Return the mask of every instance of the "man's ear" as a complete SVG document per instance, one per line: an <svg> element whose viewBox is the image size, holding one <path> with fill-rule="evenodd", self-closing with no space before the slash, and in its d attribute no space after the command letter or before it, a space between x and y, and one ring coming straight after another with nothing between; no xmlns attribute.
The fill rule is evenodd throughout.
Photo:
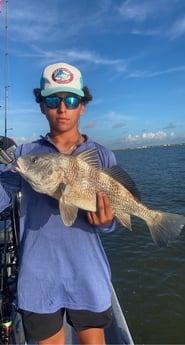
<svg viewBox="0 0 185 345"><path fill-rule="evenodd" d="M81 107L80 115L83 115L85 110L85 106L82 102Z"/></svg>
<svg viewBox="0 0 185 345"><path fill-rule="evenodd" d="M40 103L40 108L41 112L45 115L45 107L43 102Z"/></svg>

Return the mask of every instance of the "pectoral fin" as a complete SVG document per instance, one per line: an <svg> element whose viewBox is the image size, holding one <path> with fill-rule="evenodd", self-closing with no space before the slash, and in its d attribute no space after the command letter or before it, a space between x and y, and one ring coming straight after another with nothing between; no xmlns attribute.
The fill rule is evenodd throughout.
<svg viewBox="0 0 185 345"><path fill-rule="evenodd" d="M75 221L77 216L78 210L78 208L77 207L72 205L68 205L63 202L63 198L61 197L59 200L59 208L61 216L61 217L63 221L66 226L71 226Z"/></svg>
<svg viewBox="0 0 185 345"><path fill-rule="evenodd" d="M93 194L89 197L88 193L82 195L81 189L77 189L75 185L75 188L70 186L71 185L66 185L65 188L64 190L63 188L62 199L66 206L67 205L73 206L74 205L78 208L80 208L89 211L95 212L96 210L96 195L95 192L93 196ZM82 186L82 184L86 182L84 180L81 184L82 189L86 187Z"/></svg>

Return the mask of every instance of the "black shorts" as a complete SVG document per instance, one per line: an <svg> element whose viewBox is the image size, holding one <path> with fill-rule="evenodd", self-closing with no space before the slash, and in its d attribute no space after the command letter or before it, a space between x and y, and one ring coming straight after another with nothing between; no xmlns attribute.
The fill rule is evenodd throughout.
<svg viewBox="0 0 185 345"><path fill-rule="evenodd" d="M105 328L111 325L112 319L112 307L103 312L98 313L85 310L61 309L54 313L48 314L40 314L22 310L20 311L22 316L23 325L26 339L28 341L40 341L48 338L52 336L58 332L62 328L63 324L63 319L65 311L67 323L71 325L75 330L76 332L84 330L91 328Z"/></svg>

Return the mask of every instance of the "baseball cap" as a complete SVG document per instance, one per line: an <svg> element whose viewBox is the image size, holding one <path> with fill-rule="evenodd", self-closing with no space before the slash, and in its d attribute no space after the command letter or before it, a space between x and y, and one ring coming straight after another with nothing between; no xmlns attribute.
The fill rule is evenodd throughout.
<svg viewBox="0 0 185 345"><path fill-rule="evenodd" d="M70 92L78 95L83 97L84 96L83 85L83 81L81 73L76 67L62 62L60 63L56 63L48 66L44 69L42 74L40 83L41 93L42 96L48 96L57 92Z"/></svg>

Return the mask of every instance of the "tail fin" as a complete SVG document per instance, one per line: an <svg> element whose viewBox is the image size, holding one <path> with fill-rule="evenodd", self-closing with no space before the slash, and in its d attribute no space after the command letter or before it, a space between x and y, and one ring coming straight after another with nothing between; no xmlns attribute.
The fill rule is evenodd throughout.
<svg viewBox="0 0 185 345"><path fill-rule="evenodd" d="M151 235L155 243L159 245L160 247L165 246L167 245L168 241L170 241L176 238L181 232L185 224L185 217L181 215L174 214L157 211L156 213L155 211L155 217L148 218L147 220L147 224L151 233Z"/></svg>

